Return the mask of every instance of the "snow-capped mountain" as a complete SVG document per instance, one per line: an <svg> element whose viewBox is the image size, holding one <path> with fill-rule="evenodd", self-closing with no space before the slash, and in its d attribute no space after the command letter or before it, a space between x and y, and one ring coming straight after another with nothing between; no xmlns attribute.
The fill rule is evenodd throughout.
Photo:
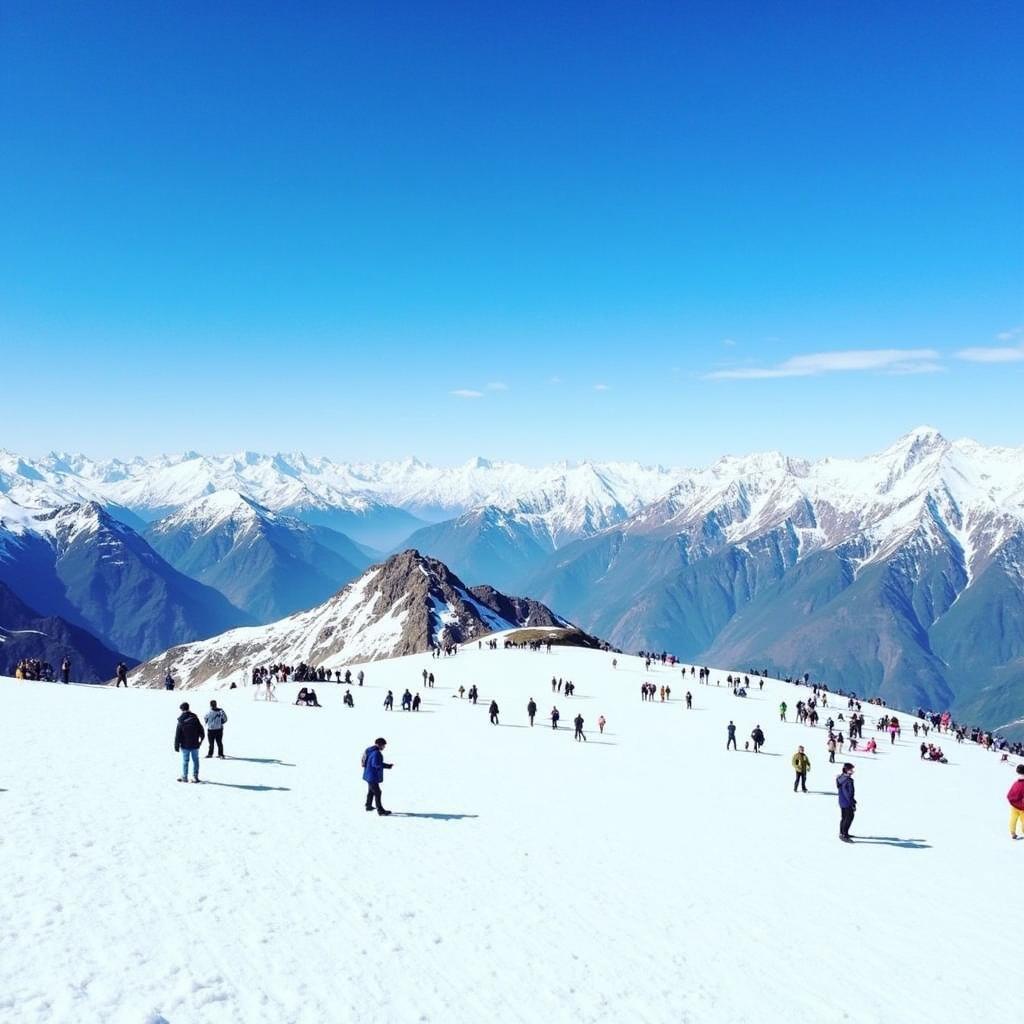
<svg viewBox="0 0 1024 1024"><path fill-rule="evenodd" d="M487 587L468 588L442 563L410 549L370 568L323 605L262 627L236 629L211 639L172 648L132 673L134 685L160 687L168 670L184 688L238 679L256 665L302 663L340 668L348 662L388 658L426 651L437 644L457 644L477 640L492 632L519 627L567 627L571 624L530 599L509 597Z"/></svg>
<svg viewBox="0 0 1024 1024"><path fill-rule="evenodd" d="M949 442L931 428L920 428L881 453L862 459L803 462L774 453L721 461L685 481L623 523L556 552L526 588L592 630L627 648L653 647L712 662L763 665L783 671L810 670L844 688L879 693L894 701L971 708L979 715L1009 715L1024 699L1007 697L1024 679L1024 622L1024 451L985 448L970 441Z"/></svg>
<svg viewBox="0 0 1024 1024"><path fill-rule="evenodd" d="M0 496L0 579L26 604L44 616L58 616L89 631L109 647L141 660L183 640L207 636L253 620L216 591L182 574L161 558L140 535L94 502L33 511Z"/></svg>
<svg viewBox="0 0 1024 1024"><path fill-rule="evenodd" d="M220 591L234 605L246 611L258 622L267 622L320 603L361 572L372 561L361 548L344 535L324 527L313 526L294 517L271 511L236 491L219 491L198 498L146 528L143 535L158 553L181 572Z"/></svg>
<svg viewBox="0 0 1024 1024"><path fill-rule="evenodd" d="M56 505L92 499L147 522L162 518L191 501L225 490L238 492L266 508L344 532L358 541L391 549L425 523L452 518L479 506L492 505L534 517L557 545L619 521L666 491L681 478L679 471L626 463L560 464L536 468L478 458L456 467L433 467L414 459L379 463L338 463L297 453L269 455L247 452L214 457L188 452L178 456L97 461L81 455L54 453L38 461L0 452L0 489L24 505Z"/></svg>

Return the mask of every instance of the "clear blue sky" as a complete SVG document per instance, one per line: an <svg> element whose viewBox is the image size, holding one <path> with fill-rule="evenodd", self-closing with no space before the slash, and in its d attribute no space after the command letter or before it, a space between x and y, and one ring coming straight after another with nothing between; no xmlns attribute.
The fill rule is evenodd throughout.
<svg viewBox="0 0 1024 1024"><path fill-rule="evenodd" d="M445 463L477 454L530 461L591 456L688 463L771 446L806 455L868 451L921 421L987 442L1024 444L1024 262L1023 17L1019 3L351 3L44 3L7 0L0 26L0 358L5 406L0 446L37 455L53 447L106 455L181 450L296 449L348 459L416 455Z"/></svg>

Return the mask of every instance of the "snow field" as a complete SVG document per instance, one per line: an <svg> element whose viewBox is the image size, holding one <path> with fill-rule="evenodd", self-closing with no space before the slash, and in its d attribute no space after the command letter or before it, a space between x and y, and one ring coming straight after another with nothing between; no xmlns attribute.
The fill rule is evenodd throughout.
<svg viewBox="0 0 1024 1024"><path fill-rule="evenodd" d="M859 808L852 833L873 840L843 845L824 731L777 721L780 699L792 706L808 690L773 681L747 699L637 659L572 649L543 653L465 648L456 658L411 657L369 664L353 711L340 705L345 686L315 683L323 710L291 706L298 685L278 686L279 704L254 701L251 689L174 692L78 687L0 680L9 749L1 771L0 1018L9 1024L110 1021L114 1024L300 1024L341 1021L531 1022L876 1021L921 1012L955 1021L978 1012L1009 1015L1017 957L1005 927L1024 845L1007 839L1005 792L1013 773L994 756L942 736L950 765L922 763L911 734L894 748L878 733L879 755L854 755ZM226 761L201 760L204 786L180 785L172 735L182 699L202 716L212 695L227 709ZM359 756L378 734L388 738L384 801L393 817L365 814ZM793 794L790 757L801 742L812 760L808 795ZM420 713L382 710L383 694L408 687L425 699ZM672 684L672 702L641 703L640 683ZM757 722L768 735L765 754L744 753L742 743ZM575 681L577 697L551 694L552 674ZM725 752L725 725L731 716L738 726L740 752ZM572 717L586 717L587 744L572 741ZM481 690L476 708L453 694L475 682ZM534 696L539 724L529 730L524 706ZM486 719L491 697L502 707L499 728ZM563 714L556 733L546 719L553 702ZM437 675L436 689L421 686L424 666ZM601 712L609 719L603 738L595 728ZM682 707L686 688L694 694L694 711Z"/></svg>

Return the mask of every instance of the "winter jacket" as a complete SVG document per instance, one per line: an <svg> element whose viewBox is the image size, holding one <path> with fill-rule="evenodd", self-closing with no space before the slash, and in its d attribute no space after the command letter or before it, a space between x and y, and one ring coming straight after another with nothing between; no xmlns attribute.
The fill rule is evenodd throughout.
<svg viewBox="0 0 1024 1024"><path fill-rule="evenodd" d="M795 771L799 773L805 773L809 771L811 763L808 757L805 753L798 752L793 755L791 763Z"/></svg>
<svg viewBox="0 0 1024 1024"><path fill-rule="evenodd" d="M1008 802L1016 809L1024 811L1024 778L1019 778L1011 787L1007 795Z"/></svg>
<svg viewBox="0 0 1024 1024"><path fill-rule="evenodd" d="M733 723L727 726L727 732L728 738L733 739L735 738L736 727Z"/></svg>
<svg viewBox="0 0 1024 1024"><path fill-rule="evenodd" d="M207 730L212 731L222 730L227 721L227 716L223 709L222 708L212 709L205 714L205 725Z"/></svg>
<svg viewBox="0 0 1024 1024"><path fill-rule="evenodd" d="M761 729L754 729L751 734L751 738L759 745L763 745L765 742L765 735Z"/></svg>
<svg viewBox="0 0 1024 1024"><path fill-rule="evenodd" d="M198 717L192 711L185 711L178 717L174 747L175 751L182 749L198 749L202 744L205 737L205 731Z"/></svg>
<svg viewBox="0 0 1024 1024"><path fill-rule="evenodd" d="M368 783L382 783L384 769L393 767L392 765L384 762L382 751L375 744L365 751L365 765L362 779Z"/></svg>
<svg viewBox="0 0 1024 1024"><path fill-rule="evenodd" d="M847 809L856 807L854 780L851 775L843 773L837 777L838 800L840 808Z"/></svg>

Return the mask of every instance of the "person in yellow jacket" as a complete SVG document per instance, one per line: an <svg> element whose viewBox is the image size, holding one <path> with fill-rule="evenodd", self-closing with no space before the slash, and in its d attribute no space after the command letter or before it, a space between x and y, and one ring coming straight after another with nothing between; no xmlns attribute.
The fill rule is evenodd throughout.
<svg viewBox="0 0 1024 1024"><path fill-rule="evenodd" d="M800 786L805 794L808 792L806 785L806 778L811 766L810 761L804 750L804 746L799 746L797 751L793 756L791 760L792 765L795 772L795 779L793 789L795 793Z"/></svg>

